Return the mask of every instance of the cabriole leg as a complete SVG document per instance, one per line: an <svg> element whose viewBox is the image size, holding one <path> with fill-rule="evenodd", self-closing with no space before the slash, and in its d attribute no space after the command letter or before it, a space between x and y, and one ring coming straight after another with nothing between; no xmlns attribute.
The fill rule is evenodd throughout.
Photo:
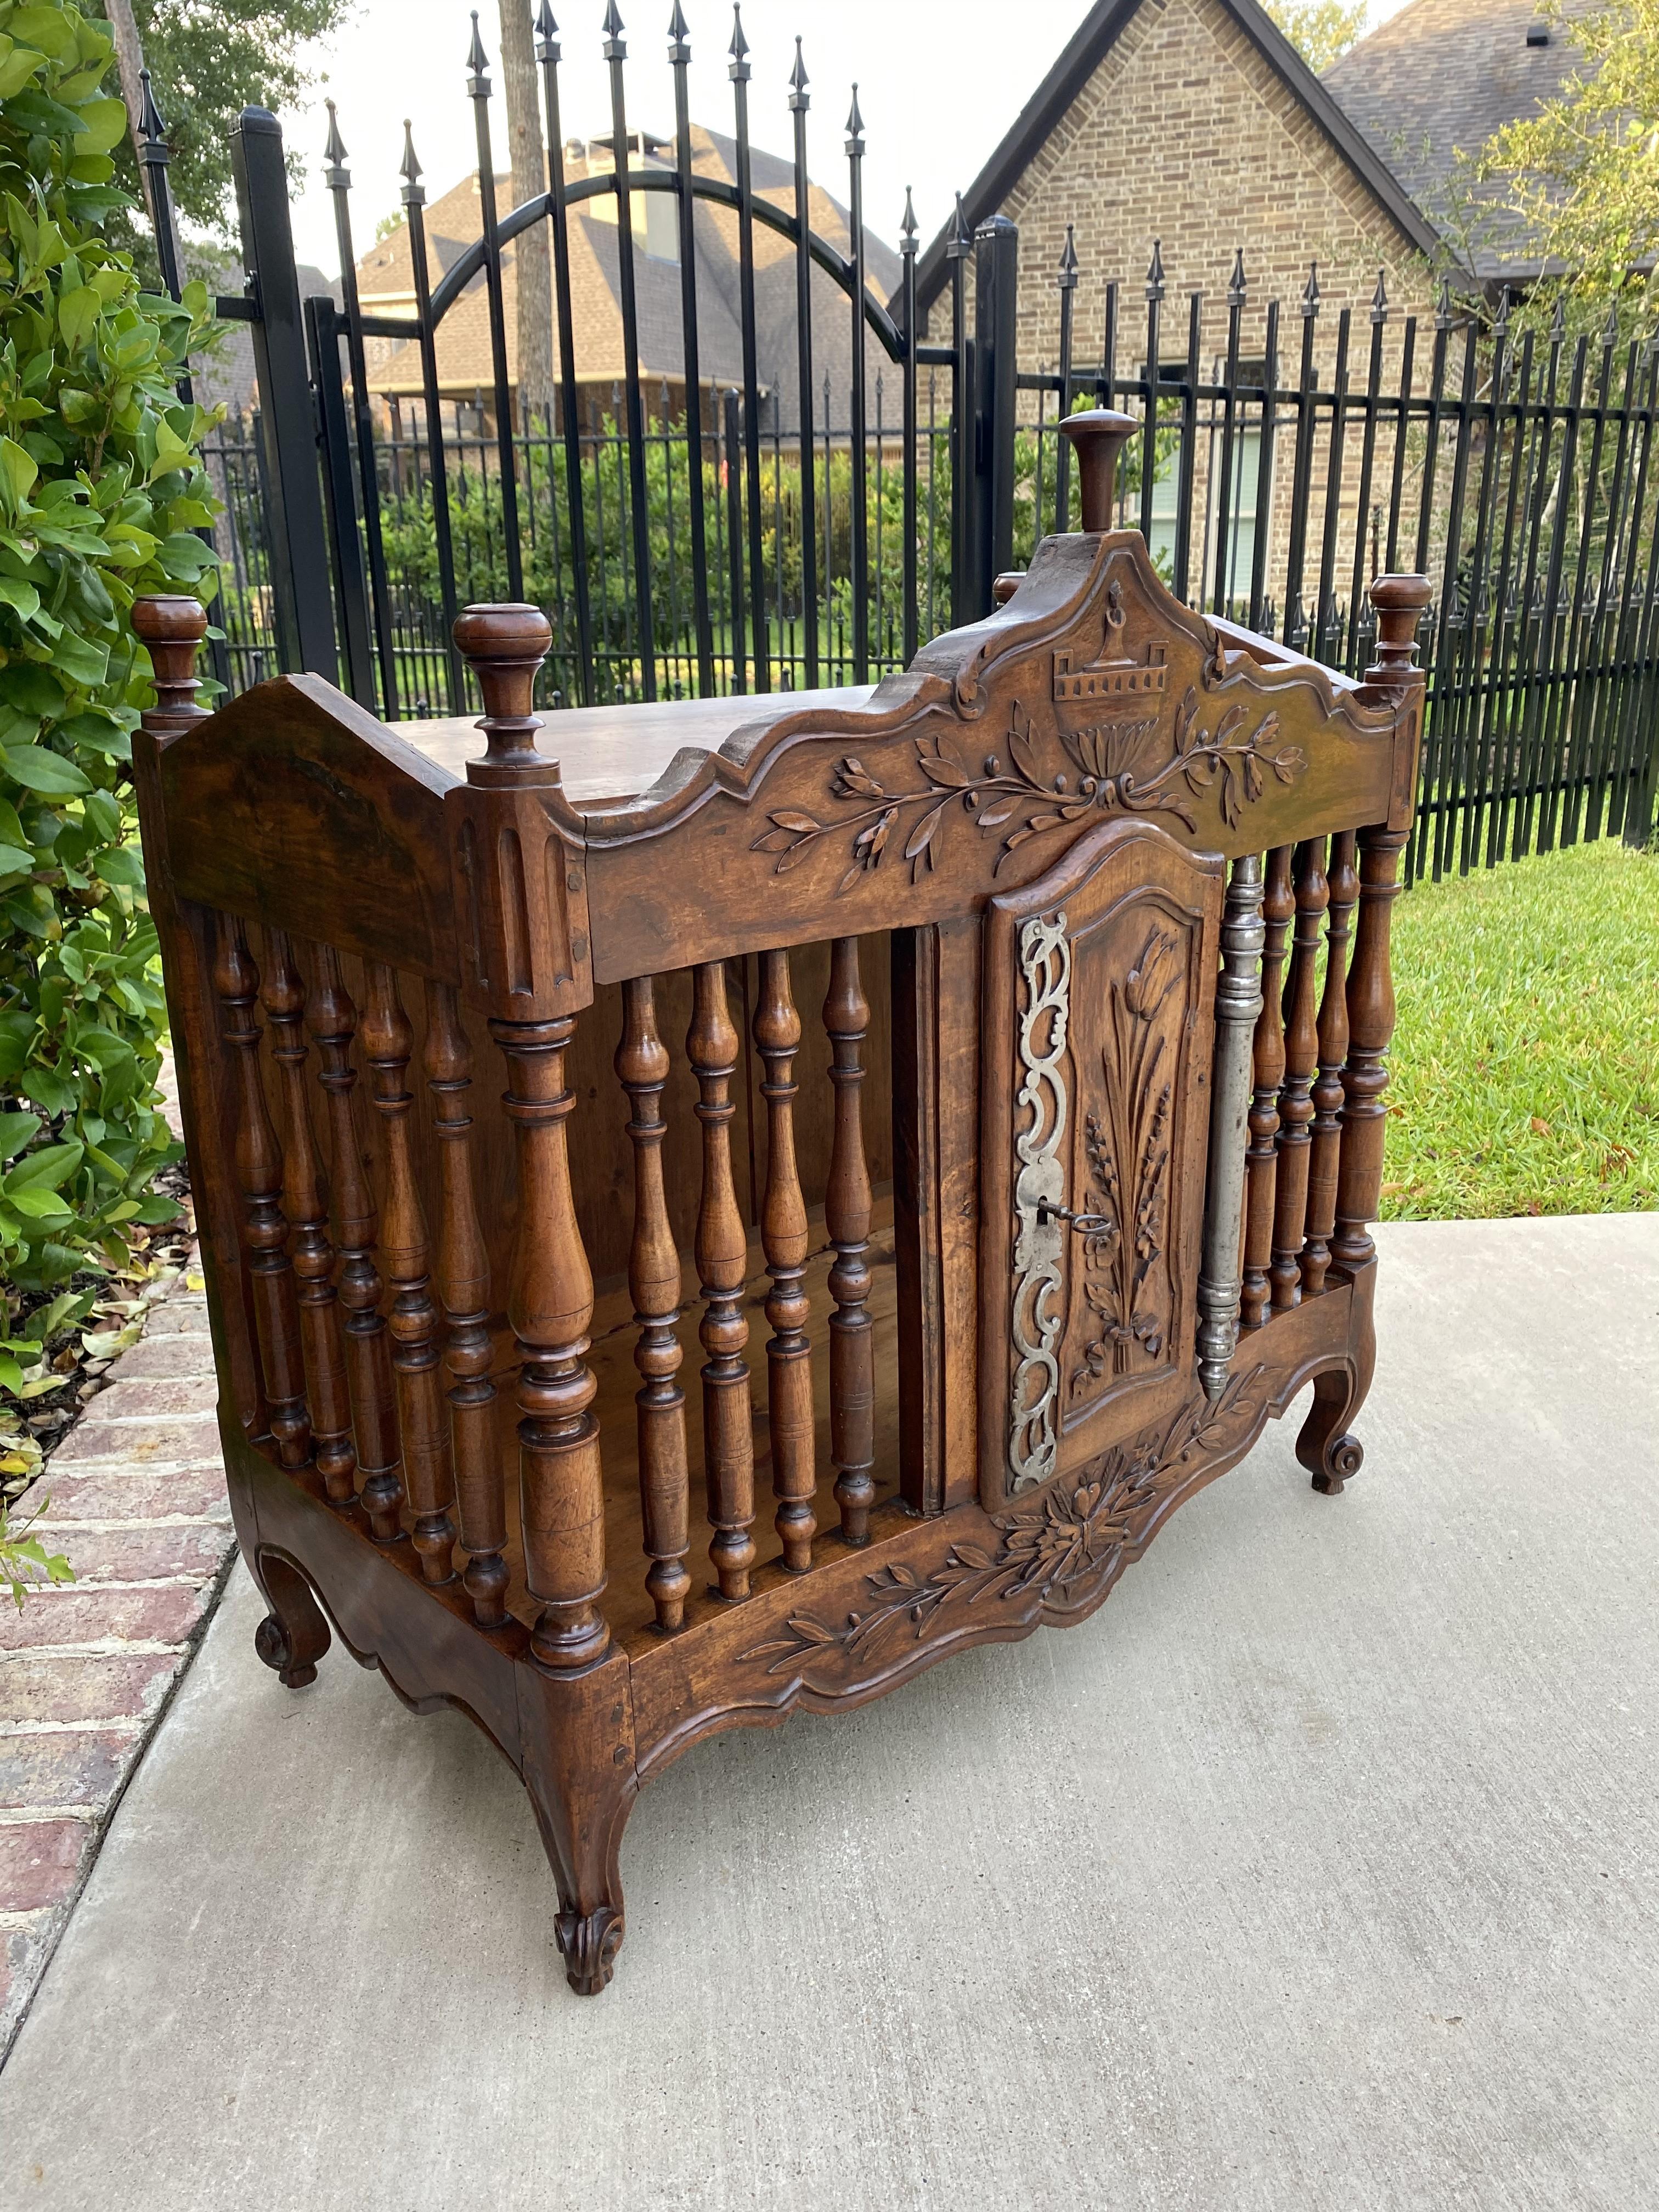
<svg viewBox="0 0 1659 2212"><path fill-rule="evenodd" d="M520 1707L523 1773L558 1889L559 1906L555 1931L571 1988L580 1996L598 1995L610 1981L624 1934L624 1908L618 1861L622 1835L638 1791L628 1660L618 1654L582 1675L557 1681L532 1666L520 1671Z"/></svg>
<svg viewBox="0 0 1659 2212"><path fill-rule="evenodd" d="M255 1632L255 1651L262 1662L277 1674L284 1686L296 1689L309 1685L316 1678L316 1663L325 1653L331 1641L327 1623L304 1576L281 1557L266 1552L246 1555L250 1570L271 1609Z"/></svg>

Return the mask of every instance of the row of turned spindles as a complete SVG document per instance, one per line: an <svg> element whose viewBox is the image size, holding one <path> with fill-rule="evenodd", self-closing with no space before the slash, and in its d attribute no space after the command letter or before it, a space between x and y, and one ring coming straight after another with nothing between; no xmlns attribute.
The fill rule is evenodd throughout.
<svg viewBox="0 0 1659 2212"><path fill-rule="evenodd" d="M264 1393L263 1420L283 1467L314 1466L334 1506L362 1511L377 1541L401 1541L406 1503L423 1577L436 1587L453 1580L458 1538L475 1619L486 1628L507 1620L503 1469L495 1434L489 1263L475 1195L470 1044L453 988L428 981L423 1068L439 1147L435 1252L412 1152L411 1030L395 970L370 962L361 1016L331 947L315 948L308 988L288 935L269 929L263 978L240 921L222 916L214 975L236 1095L235 1156L249 1294ZM520 1237L514 1299L526 1550L569 1549L568 1596L544 1607L539 1631L551 1663L576 1663L605 1648L603 1509L587 1348L592 1288L575 1220L564 1128L574 1103L563 1080L573 1022L490 1025L509 1062L507 1113L521 1125ZM736 1196L731 1136L740 1041L729 1013L724 963L696 968L686 1060L696 1082L703 1157L693 1255L700 1288L703 1438L710 1562L722 1597L746 1598L757 1552L745 1223ZM662 1629L681 1627L690 1592L690 1477L680 1341L681 1273L661 1168L670 1054L659 1032L653 979L626 983L616 1072L629 1102L635 1197L628 1280L635 1311L639 1474L647 1590ZM778 1536L789 1569L809 1568L817 1530L806 1208L794 1147L795 1061L802 1035L786 951L762 954L753 1035L763 1070L769 1162L760 1230L769 1284L767 1417ZM857 939L835 941L824 1013L836 1109L824 1224L835 1255L830 1273L830 1454L843 1540L865 1542L873 1496L873 1343L869 1310L871 1193L860 1109L869 1009L860 986ZM365 1167L356 1048L384 1132L385 1202L378 1206ZM268 1023L284 1128L277 1137L263 1073L260 1007ZM306 1066L314 1046L332 1174L325 1178Z"/></svg>
<svg viewBox="0 0 1659 2212"><path fill-rule="evenodd" d="M1282 846L1267 854L1263 903L1262 1006L1255 1032L1246 1181L1241 1324L1248 1329L1323 1291L1370 1258L1382 1166L1386 1053L1395 1022L1389 939L1401 836L1380 828ZM1322 983L1318 972L1322 940L1326 957Z"/></svg>

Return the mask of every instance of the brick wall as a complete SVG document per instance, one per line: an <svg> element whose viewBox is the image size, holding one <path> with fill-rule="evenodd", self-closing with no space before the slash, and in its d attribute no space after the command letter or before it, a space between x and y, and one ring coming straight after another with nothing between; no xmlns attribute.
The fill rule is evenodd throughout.
<svg viewBox="0 0 1659 2212"><path fill-rule="evenodd" d="M1352 308L1348 388L1364 392L1371 344L1370 304L1381 269L1392 312L1385 328L1379 388L1397 391L1406 318L1418 316L1413 390L1425 390L1433 343L1433 286L1426 261L1218 0L1144 0L1011 191L1001 211L1019 226L1018 351L1021 371L1053 370L1059 351L1059 294L1054 281L1071 223L1080 276L1074 296L1073 363L1085 368L1101 360L1107 283L1119 283L1118 374L1139 374L1146 349L1146 275L1157 239L1166 278L1158 353L1165 369L1187 359L1190 294L1201 292L1200 381L1218 380L1226 357L1228 284L1237 249L1243 249L1248 291L1239 344L1243 363L1261 361L1268 300L1279 299L1279 386L1296 386L1304 327L1297 307L1316 261L1322 307L1315 325L1317 381L1328 386L1336 354L1340 310ZM1267 595L1284 605L1294 426L1279 429L1268 542ZM1351 421L1341 473L1335 569L1346 599L1359 528L1360 430ZM1326 441L1322 429L1310 483L1306 598L1314 597L1326 505ZM1200 433L1195 473L1192 595L1196 598L1212 439ZM1393 432L1380 440L1371 501L1387 501ZM948 290L930 312L930 337L949 340ZM1405 486L1409 513L1420 463L1413 452Z"/></svg>

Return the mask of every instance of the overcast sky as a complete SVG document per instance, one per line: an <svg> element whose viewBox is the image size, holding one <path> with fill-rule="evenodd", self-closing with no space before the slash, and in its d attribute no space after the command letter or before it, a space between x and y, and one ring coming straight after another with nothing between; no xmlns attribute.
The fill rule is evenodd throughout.
<svg viewBox="0 0 1659 2212"><path fill-rule="evenodd" d="M811 98L808 145L814 179L845 200L844 126L854 79L866 127L865 213L871 228L896 243L907 184L911 186L924 245L947 216L954 191L968 186L1088 9L1082 0L747 0L743 19L750 49L750 123L754 143L787 155L793 142L787 100L795 33L802 34ZM429 200L475 167L474 123L465 83L470 9L459 0L364 0L345 30L313 48L309 60L323 76L308 106L283 118L288 143L310 158L310 179L293 213L298 255L334 274L337 266L332 214L320 177L326 93L336 99L353 179L352 213L358 252L372 238L376 219L398 208L403 117L410 116ZM567 137L596 136L610 129L609 87L602 49L603 0L553 0L562 33L561 115ZM667 136L674 116L665 31L673 0L619 0L630 55L627 76L629 124ZM706 0L682 0L691 41L690 106L694 121L729 131L733 100L726 73L731 9ZM498 167L507 166L499 68L492 68L491 121ZM484 0L479 22L493 65L500 46L498 0ZM1372 23L1393 15L1405 0L1371 0Z"/></svg>

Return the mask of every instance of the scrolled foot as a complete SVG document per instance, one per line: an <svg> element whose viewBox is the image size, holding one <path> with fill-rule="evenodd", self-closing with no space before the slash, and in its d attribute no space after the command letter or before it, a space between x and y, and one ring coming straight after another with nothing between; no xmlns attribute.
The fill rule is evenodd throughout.
<svg viewBox="0 0 1659 2212"><path fill-rule="evenodd" d="M247 1562L271 1610L255 1632L256 1655L290 1688L304 1687L316 1679L316 1662L327 1652L331 1639L329 1628L307 1580L291 1564L276 1553L260 1550Z"/></svg>
<svg viewBox="0 0 1659 2212"><path fill-rule="evenodd" d="M601 1905L585 1916L568 1907L560 1911L556 1924L556 1939L566 1964L568 1982L577 1995L599 1995L611 1979L615 1960L624 1936L623 1916L608 1905Z"/></svg>
<svg viewBox="0 0 1659 2212"><path fill-rule="evenodd" d="M1345 1433L1333 1439L1325 1449L1322 1464L1311 1472L1311 1486L1317 1492L1328 1496L1340 1495L1346 1481L1359 1473L1364 1462L1363 1447L1353 1435Z"/></svg>
<svg viewBox="0 0 1659 2212"><path fill-rule="evenodd" d="M255 1651L260 1660L278 1674L283 1684L292 1689L305 1686L316 1680L317 1668L311 1661L296 1662L288 1633L278 1617L273 1613L262 1620L255 1632Z"/></svg>
<svg viewBox="0 0 1659 2212"><path fill-rule="evenodd" d="M1340 1495L1346 1481L1359 1473L1364 1459L1363 1449L1347 1425L1358 1411L1364 1393L1361 1380L1345 1368L1322 1373L1316 1378L1313 1401L1296 1443L1297 1459L1311 1474L1313 1488L1327 1496Z"/></svg>

